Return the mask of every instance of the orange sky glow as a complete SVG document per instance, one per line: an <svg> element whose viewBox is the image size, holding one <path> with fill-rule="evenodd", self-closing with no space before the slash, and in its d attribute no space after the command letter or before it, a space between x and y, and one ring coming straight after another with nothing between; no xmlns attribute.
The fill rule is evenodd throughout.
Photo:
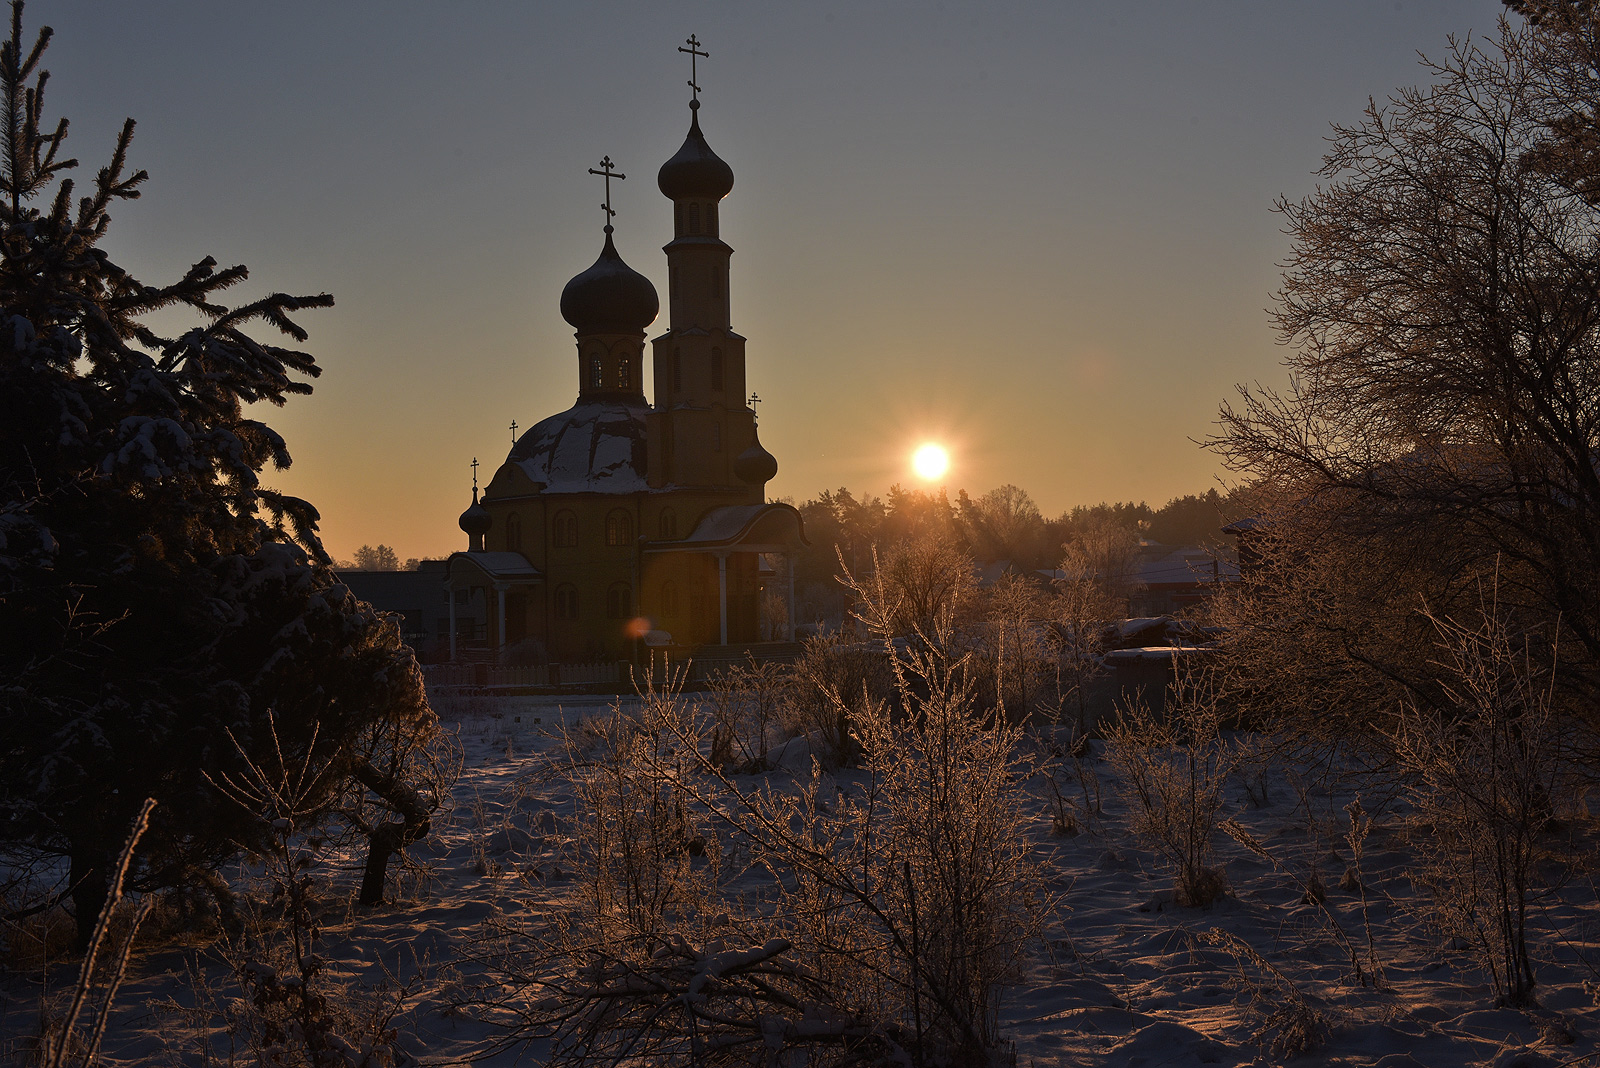
<svg viewBox="0 0 1600 1068"><path fill-rule="evenodd" d="M664 294L671 212L653 177L687 130L688 64L674 49L692 31L711 53L699 68L706 138L737 175L720 224L731 247L733 327L748 338L748 382L760 395L760 437L781 465L768 493L801 501L828 487L881 495L894 482L921 487L908 458L925 441L950 450L949 492L1019 484L1048 515L1102 500L1162 501L1217 485L1216 458L1197 447L1236 382L1283 380L1266 312L1287 248L1272 201L1309 192L1330 122L1356 120L1369 97L1422 79L1416 51L1441 52L1448 32L1489 31L1503 7L1493 0L1200 5L1172 0L1134 5L853 3L735 5L642 1L563 5L99 3L32 0L28 21L55 27L48 111L73 120L69 149L92 175L125 114L140 120L131 163L151 172L144 199L117 208L107 251L148 282L168 281L204 254L252 268L238 300L273 291L333 293L337 306L302 318L325 373L312 396L261 416L287 437L295 465L267 482L316 503L332 554L386 542L405 559L464 548L454 520L468 501L474 456L486 482L520 429L571 405L578 383L571 333L556 308L562 285L599 251L602 188L586 171L608 154L629 177L613 189L618 250Z"/></svg>

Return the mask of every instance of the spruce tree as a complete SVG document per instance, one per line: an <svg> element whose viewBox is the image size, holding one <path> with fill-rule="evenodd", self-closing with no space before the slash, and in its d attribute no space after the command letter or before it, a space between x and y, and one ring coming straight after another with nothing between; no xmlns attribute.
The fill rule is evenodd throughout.
<svg viewBox="0 0 1600 1068"><path fill-rule="evenodd" d="M374 823L369 803L360 822L376 842L377 896L389 852L425 831L429 802L404 785L408 770L434 727L414 660L393 626L338 584L317 534L313 506L262 486L261 473L290 463L285 441L245 407L307 393L320 370L310 354L253 336L265 328L299 344L307 338L293 314L331 305L330 296L272 295L230 308L218 300L248 274L205 257L170 285L147 286L117 264L103 247L113 204L138 197L146 172L127 170L134 123L125 122L110 160L80 197L66 174L77 162L62 155L68 123L44 123L46 27L25 50L20 0L15 0L9 40L0 51L0 661L0 846L55 863L83 934L94 921L122 835L145 796L158 802L131 885L148 891L212 871L270 824L271 812L248 812L219 794L211 782L255 764L311 769L322 809L365 793L401 819ZM151 312L186 311L193 325L177 333L152 326Z"/></svg>

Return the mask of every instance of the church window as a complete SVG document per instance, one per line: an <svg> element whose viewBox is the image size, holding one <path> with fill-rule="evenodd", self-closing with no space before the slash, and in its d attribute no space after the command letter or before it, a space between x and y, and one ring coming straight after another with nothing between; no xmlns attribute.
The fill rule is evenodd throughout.
<svg viewBox="0 0 1600 1068"><path fill-rule="evenodd" d="M712 296L720 298L722 294L722 290L721 267L713 265L710 270L711 274L711 286Z"/></svg>
<svg viewBox="0 0 1600 1068"><path fill-rule="evenodd" d="M713 236L717 236L718 230L718 208L715 202L706 206L706 230L709 235Z"/></svg>
<svg viewBox="0 0 1600 1068"><path fill-rule="evenodd" d="M669 508L663 510L659 518L659 530L661 539L672 539L677 537L677 527L675 511Z"/></svg>
<svg viewBox="0 0 1600 1068"><path fill-rule="evenodd" d="M470 603L471 592L470 588L462 588L455 591L455 601L457 605L466 605Z"/></svg>
<svg viewBox="0 0 1600 1068"><path fill-rule="evenodd" d="M723 356L720 348L713 348L711 352L711 389L716 392L720 392L724 389Z"/></svg>
<svg viewBox="0 0 1600 1068"><path fill-rule="evenodd" d="M628 583L621 582L612 584L607 593L607 614L610 619L622 619L629 618L632 614L632 605L631 588Z"/></svg>
<svg viewBox="0 0 1600 1068"><path fill-rule="evenodd" d="M564 620L575 620L579 618L578 589L569 583L557 587L554 594L554 606L556 619Z"/></svg>
<svg viewBox="0 0 1600 1068"><path fill-rule="evenodd" d="M683 207L681 203L675 205L675 232L680 235L684 233L684 226Z"/></svg>
<svg viewBox="0 0 1600 1068"><path fill-rule="evenodd" d="M617 380L619 389L627 389L631 387L631 364L629 360L625 358L619 362Z"/></svg>
<svg viewBox="0 0 1600 1068"><path fill-rule="evenodd" d="M598 357L592 357L590 360L590 382L592 387L597 388L603 387L603 361Z"/></svg>
<svg viewBox="0 0 1600 1068"><path fill-rule="evenodd" d="M722 439L722 427L720 423L713 424L712 431L713 452L721 452L723 444Z"/></svg>
<svg viewBox="0 0 1600 1068"><path fill-rule="evenodd" d="M668 617L676 617L679 610L679 603L678 592L675 582L667 581L661 586L660 603L662 615Z"/></svg>
<svg viewBox="0 0 1600 1068"><path fill-rule="evenodd" d="M633 540L633 528L632 519L627 511L620 509L616 509L609 513L606 520L606 545L611 546L625 546L631 544Z"/></svg>
<svg viewBox="0 0 1600 1068"><path fill-rule="evenodd" d="M672 391L679 392L683 389L682 380L681 352L676 346L672 351L671 360L671 373Z"/></svg>
<svg viewBox="0 0 1600 1068"><path fill-rule="evenodd" d="M508 551L517 552L521 551L521 525L520 518L517 513L512 513L507 517L506 530L506 547Z"/></svg>
<svg viewBox="0 0 1600 1068"><path fill-rule="evenodd" d="M691 233L697 235L701 233L700 209L698 204L691 204L689 207L689 224Z"/></svg>
<svg viewBox="0 0 1600 1068"><path fill-rule="evenodd" d="M552 543L555 547L562 548L575 547L578 542L578 524L576 514L569 510L563 510L555 514L551 528Z"/></svg>

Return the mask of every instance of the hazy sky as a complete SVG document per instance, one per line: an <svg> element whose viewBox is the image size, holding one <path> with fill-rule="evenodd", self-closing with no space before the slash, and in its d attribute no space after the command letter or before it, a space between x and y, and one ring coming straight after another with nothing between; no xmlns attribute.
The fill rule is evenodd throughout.
<svg viewBox="0 0 1600 1068"><path fill-rule="evenodd" d="M706 137L737 174L721 228L733 248L733 327L748 338L749 383L761 396L761 439L781 464L769 494L803 499L829 487L881 494L893 482L915 484L907 459L920 440L943 440L955 455L947 484L980 493L1008 481L1025 487L1047 514L1104 499L1164 500L1212 486L1220 468L1197 446L1235 382L1284 378L1266 313L1287 246L1272 201L1309 192L1330 121L1355 121L1369 97L1424 80L1416 52L1440 54L1450 33L1493 31L1497 0L1153 3L667 2L141 2L30 0L28 25L54 25L48 112L73 120L69 148L89 170L103 164L124 115L140 121L131 162L152 172L143 200L117 208L107 249L147 282L167 282L204 254L252 268L239 300L278 290L334 293L337 307L303 316L324 373L313 394L265 416L288 440L296 462L268 482L314 501L335 556L381 541L412 557L466 547L454 520L467 502L474 455L490 475L508 452L512 419L523 428L572 404L578 381L571 331L557 311L561 286L596 258L601 184L585 172L608 153L629 177L614 192L618 249L665 294L671 211L654 178L687 131L688 61L674 50L693 31L712 55L700 67Z"/></svg>

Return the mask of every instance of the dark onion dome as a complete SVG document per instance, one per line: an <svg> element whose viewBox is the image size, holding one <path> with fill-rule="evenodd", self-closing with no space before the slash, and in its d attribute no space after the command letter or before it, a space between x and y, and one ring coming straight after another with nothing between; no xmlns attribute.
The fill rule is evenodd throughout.
<svg viewBox="0 0 1600 1068"><path fill-rule="evenodd" d="M545 493L636 493L649 491L646 479L648 408L641 404L600 400L583 402L566 411L540 421L520 436L507 459L520 465L527 477Z"/></svg>
<svg viewBox="0 0 1600 1068"><path fill-rule="evenodd" d="M778 465L776 459L764 449L757 438L735 460L733 465L734 473L744 482L754 485L759 485L771 480L777 473Z"/></svg>
<svg viewBox="0 0 1600 1068"><path fill-rule="evenodd" d="M563 290L560 301L561 315L580 333L642 333L657 317L659 310L658 292L647 278L631 269L618 254L612 239L612 227L607 225L603 250L593 265L570 280Z"/></svg>
<svg viewBox="0 0 1600 1068"><path fill-rule="evenodd" d="M473 496L473 502L461 515L458 522L461 530L471 536L481 536L487 534L492 525L492 516L478 501L478 491L474 487Z"/></svg>
<svg viewBox="0 0 1600 1068"><path fill-rule="evenodd" d="M697 108L692 113L691 128L681 149L659 169L658 186L663 194L674 201L688 199L706 199L719 200L730 192L734 184L734 176L730 166L710 149L699 126Z"/></svg>

